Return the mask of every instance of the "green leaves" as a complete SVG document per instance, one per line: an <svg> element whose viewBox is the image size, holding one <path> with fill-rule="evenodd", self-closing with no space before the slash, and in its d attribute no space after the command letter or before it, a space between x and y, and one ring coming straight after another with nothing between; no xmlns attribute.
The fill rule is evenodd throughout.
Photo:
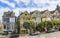
<svg viewBox="0 0 60 38"><path fill-rule="evenodd" d="M44 27L44 22L42 22L38 24L39 29L40 28Z"/></svg>
<svg viewBox="0 0 60 38"><path fill-rule="evenodd" d="M24 25L23 23L24 28L29 29L30 23L28 21L24 21Z"/></svg>
<svg viewBox="0 0 60 38"><path fill-rule="evenodd" d="M53 20L53 24L56 25L60 25L60 20Z"/></svg>
<svg viewBox="0 0 60 38"><path fill-rule="evenodd" d="M44 21L46 22L42 22L38 24L38 28L49 27L53 27L54 23L53 25L53 22L49 21Z"/></svg>
<svg viewBox="0 0 60 38"><path fill-rule="evenodd" d="M28 20L24 21L24 25L23 23L24 28L28 29L32 28L33 30L36 26L36 23L30 20Z"/></svg>

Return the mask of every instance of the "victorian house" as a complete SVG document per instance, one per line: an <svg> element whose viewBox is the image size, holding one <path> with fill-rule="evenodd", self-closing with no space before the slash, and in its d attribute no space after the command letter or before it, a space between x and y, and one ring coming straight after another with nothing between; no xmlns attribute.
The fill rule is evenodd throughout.
<svg viewBox="0 0 60 38"><path fill-rule="evenodd" d="M23 26L24 21L29 20L31 20L31 15L26 11L24 12L23 12L18 16L19 20L18 18L20 25L20 33L26 33L26 30Z"/></svg>
<svg viewBox="0 0 60 38"><path fill-rule="evenodd" d="M31 20L37 23L37 24L41 22L42 19L40 18L42 18L41 15L40 11L36 10L30 13L32 19Z"/></svg>
<svg viewBox="0 0 60 38"><path fill-rule="evenodd" d="M52 15L48 9L46 10L41 12L42 14L42 21L51 21L52 19Z"/></svg>
<svg viewBox="0 0 60 38"><path fill-rule="evenodd" d="M3 31L11 32L15 31L15 27L16 17L14 12L12 11L7 11L6 13L5 11L2 17L3 29Z"/></svg>
<svg viewBox="0 0 60 38"><path fill-rule="evenodd" d="M60 8L57 4L57 7L54 11L52 15L53 15L52 18L53 16L53 20L60 20Z"/></svg>

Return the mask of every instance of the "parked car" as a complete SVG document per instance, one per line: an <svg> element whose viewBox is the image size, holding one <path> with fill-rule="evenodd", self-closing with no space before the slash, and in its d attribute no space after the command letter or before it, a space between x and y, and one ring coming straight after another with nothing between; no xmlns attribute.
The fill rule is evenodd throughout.
<svg viewBox="0 0 60 38"><path fill-rule="evenodd" d="M14 38L19 36L19 34L11 34L10 38Z"/></svg>
<svg viewBox="0 0 60 38"><path fill-rule="evenodd" d="M48 33L55 32L55 29L50 29L46 32Z"/></svg>
<svg viewBox="0 0 60 38"><path fill-rule="evenodd" d="M34 35L39 35L41 33L38 31L34 32L29 34L33 36Z"/></svg>

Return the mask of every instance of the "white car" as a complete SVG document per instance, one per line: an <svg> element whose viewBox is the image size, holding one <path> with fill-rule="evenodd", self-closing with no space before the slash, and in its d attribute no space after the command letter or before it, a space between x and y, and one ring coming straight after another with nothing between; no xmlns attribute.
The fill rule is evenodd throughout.
<svg viewBox="0 0 60 38"><path fill-rule="evenodd" d="M37 31L36 32L29 34L33 36L34 35L39 35L40 33L41 32Z"/></svg>
<svg viewBox="0 0 60 38"><path fill-rule="evenodd" d="M48 33L53 32L55 32L55 29L51 29L47 31Z"/></svg>

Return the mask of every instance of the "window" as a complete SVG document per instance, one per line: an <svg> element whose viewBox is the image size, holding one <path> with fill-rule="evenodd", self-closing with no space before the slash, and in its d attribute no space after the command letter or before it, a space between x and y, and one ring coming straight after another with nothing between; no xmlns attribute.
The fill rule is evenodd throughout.
<svg viewBox="0 0 60 38"><path fill-rule="evenodd" d="M9 23L9 18L4 17L3 20L3 22Z"/></svg>
<svg viewBox="0 0 60 38"><path fill-rule="evenodd" d="M36 20L36 17L31 18L34 19Z"/></svg>
<svg viewBox="0 0 60 38"><path fill-rule="evenodd" d="M3 17L3 21L5 22L6 20L7 19Z"/></svg>
<svg viewBox="0 0 60 38"><path fill-rule="evenodd" d="M4 23L4 29L6 29L6 25Z"/></svg>
<svg viewBox="0 0 60 38"><path fill-rule="evenodd" d="M15 18L10 18L10 22L15 22Z"/></svg>
<svg viewBox="0 0 60 38"><path fill-rule="evenodd" d="M10 31L11 26L10 25L8 22L7 26L7 30Z"/></svg>
<svg viewBox="0 0 60 38"><path fill-rule="evenodd" d="M6 18L6 22L9 23L9 18Z"/></svg>
<svg viewBox="0 0 60 38"><path fill-rule="evenodd" d="M59 16L56 16L57 19L59 19Z"/></svg>
<svg viewBox="0 0 60 38"><path fill-rule="evenodd" d="M27 15L26 13L25 15Z"/></svg>

